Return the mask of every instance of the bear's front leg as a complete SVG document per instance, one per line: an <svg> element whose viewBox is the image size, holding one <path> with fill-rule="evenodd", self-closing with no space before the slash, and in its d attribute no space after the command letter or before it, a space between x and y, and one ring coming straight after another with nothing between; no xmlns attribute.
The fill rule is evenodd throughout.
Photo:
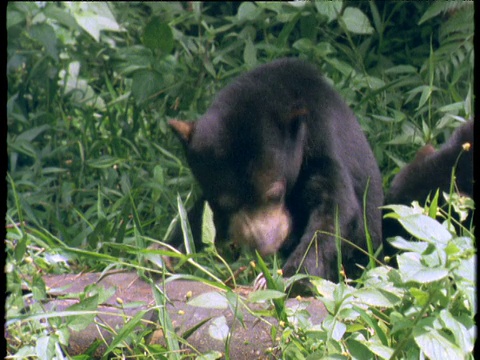
<svg viewBox="0 0 480 360"><path fill-rule="evenodd" d="M347 239L365 249L365 237L362 207L359 200L355 194L352 183L345 173L344 176L330 177L319 175L311 178L306 187L306 194L314 194L307 201L303 200L303 204L309 205L307 209L308 221L297 244L292 246L283 269L285 276L291 276L298 272L302 272L327 279L335 282L339 282L338 266L337 235L340 236L339 240L342 252L342 261L347 269L355 268L355 262L364 260L357 256L356 251L350 244L346 243L341 239ZM336 173L332 171L328 174Z"/></svg>

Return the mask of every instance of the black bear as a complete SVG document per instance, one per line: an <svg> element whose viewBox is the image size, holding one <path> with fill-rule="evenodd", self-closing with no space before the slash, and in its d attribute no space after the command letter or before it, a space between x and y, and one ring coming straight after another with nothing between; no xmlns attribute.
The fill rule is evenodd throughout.
<svg viewBox="0 0 480 360"><path fill-rule="evenodd" d="M393 180L390 189L385 198L385 204L402 204L409 205L413 200L424 201L431 192L438 190L449 193L451 178L451 171L458 159L458 163L456 167L456 187L459 192L472 197L473 195L473 144L474 140L473 119L463 125L456 129L448 141L436 152L431 144L426 145L417 152L415 159L398 173ZM462 154L462 147L465 143L469 143L472 148Z"/></svg>
<svg viewBox="0 0 480 360"><path fill-rule="evenodd" d="M385 205L396 204L409 205L414 201L424 202L429 195L433 195L438 188L441 192L449 193L450 189L452 170L455 166L455 190L461 194L473 197L473 169L474 121L470 120L456 129L452 135L438 151L432 145L427 144L418 151L413 161L407 165L395 176L385 197ZM397 221L389 218L384 218L383 229L385 239L397 235L409 237ZM395 252L386 241L384 247L386 255L391 255ZM463 149L463 145L469 143L470 149Z"/></svg>
<svg viewBox="0 0 480 360"><path fill-rule="evenodd" d="M380 207L383 203L382 181L378 167L370 147L354 115L338 94L312 65L298 59L281 59L261 66L239 77L220 92L207 112L196 123L174 120L168 121L185 146L187 160L203 192L203 198L193 208L189 214L194 239L199 240L202 205L203 200L207 200L213 212L218 241L228 237L238 244L251 246L264 255L278 252L285 257L284 274L289 277L299 271L338 282L337 252L334 235L337 227L341 235L363 249L367 249L365 227L370 233L374 246L380 245L382 236ZM348 276L355 275L356 263L366 265L366 256L352 246L342 242L342 259ZM365 215L368 224L364 224L364 194L366 194Z"/></svg>

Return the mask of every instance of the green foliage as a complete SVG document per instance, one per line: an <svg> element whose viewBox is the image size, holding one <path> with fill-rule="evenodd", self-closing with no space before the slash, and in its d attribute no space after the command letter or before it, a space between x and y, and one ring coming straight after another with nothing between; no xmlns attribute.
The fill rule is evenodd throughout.
<svg viewBox="0 0 480 360"><path fill-rule="evenodd" d="M433 359L445 356L457 359L473 359L473 349L476 330L474 319L476 311L475 262L474 238L452 235L444 226L426 215L420 214L417 208L396 205L390 207L416 241L408 241L400 237L391 238L391 244L402 252L397 258L398 269L383 266L367 271L361 280L361 286L353 287L345 283L335 284L322 279L312 280L329 314L320 326L313 326L302 311L289 314L288 325L283 334L281 345L285 358L307 359L314 358L354 358L367 359L426 358Z"/></svg>
<svg viewBox="0 0 480 360"><path fill-rule="evenodd" d="M164 273L163 254L176 259L175 271L216 282L229 278L241 283L251 283L254 273L250 265L236 280L234 274L250 261L245 253L234 261L225 261L211 245L202 255L192 251L185 255L165 244L160 248L146 249L166 239L176 221L185 222L185 214L177 209L189 208L198 194L178 141L168 129L168 118L196 119L206 110L216 92L237 75L257 65L284 56L298 56L316 63L354 110L373 147L387 184L396 171L426 142L441 143L450 135L457 123L473 116L473 2L387 2L321 1L315 2L110 2L9 2L7 6L7 148L8 154L6 235L7 319L26 316L20 321L6 325L18 342L8 344L9 355L60 358L72 326L82 326L85 313L101 298L82 298L84 308L71 310L79 316L79 324L59 321L59 313L40 321L41 305L26 306L29 297L39 302L49 296L40 274L103 270L116 267ZM449 237L428 219L419 241L400 256L401 270L375 268L366 274L362 288L319 284L331 316L321 329L308 329L304 311L289 315L278 293L265 292L254 296L274 302L281 319L297 317L284 331L282 347L287 357L315 356L316 351L338 357L344 351L358 358L383 357L400 348L398 355L413 357L421 352L434 359L439 348L453 355L469 353L473 310L462 299L469 290L472 234ZM111 354L134 353L161 359L168 349L148 347L141 341L141 330L129 349L112 345ZM202 240L212 244L214 232L207 212ZM277 273L270 284L275 291L285 291ZM414 269L429 281L424 284L412 283ZM139 324L139 318L125 320L126 330ZM418 220L398 215L407 227ZM185 223L185 244L193 244ZM117 346L126 338L126 331L118 333ZM179 345L174 341L168 345L173 351ZM262 272L271 267L267 261Z"/></svg>

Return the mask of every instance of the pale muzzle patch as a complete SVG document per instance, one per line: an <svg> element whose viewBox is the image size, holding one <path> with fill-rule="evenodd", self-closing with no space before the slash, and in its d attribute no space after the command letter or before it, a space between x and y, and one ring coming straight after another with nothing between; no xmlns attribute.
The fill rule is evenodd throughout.
<svg viewBox="0 0 480 360"><path fill-rule="evenodd" d="M263 256L272 254L278 251L287 238L291 230L291 218L283 203L279 204L265 206L258 209L248 210L243 209L232 216L229 229L230 238L237 244L242 246L245 245L255 249Z"/></svg>

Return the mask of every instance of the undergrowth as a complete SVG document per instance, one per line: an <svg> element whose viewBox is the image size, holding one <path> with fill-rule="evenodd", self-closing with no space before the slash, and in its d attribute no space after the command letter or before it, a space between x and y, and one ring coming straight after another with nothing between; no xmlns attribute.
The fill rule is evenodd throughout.
<svg viewBox="0 0 480 360"><path fill-rule="evenodd" d="M475 238L470 224L454 228L437 222L430 203L426 208L391 207L416 242L394 238L391 244L399 249L398 269L384 265L366 270L362 278L336 284L313 278L314 288L329 314L321 326L312 326L304 309L289 310L284 304L285 285L273 262L251 264L251 253L236 258L221 256L212 244L202 253L178 251L164 243L176 221L181 221L178 208L189 208L199 194L178 142L167 126L168 119L196 119L206 110L216 92L236 76L260 64L284 56L299 56L316 64L353 109L370 142L384 176L385 190L398 169L412 158L422 144L442 144L459 124L473 117L473 2L339 2L209 2L9 2L7 6L7 149L8 153L5 250L7 354L8 358L63 359L71 332L99 322L97 306L110 294L92 286L81 294L69 294L80 302L65 314L44 308L50 293L42 277L46 274L65 274L129 269L148 279L152 275L168 278L173 272L227 289L226 284L251 284L260 269L272 275L269 292L256 294L252 300L272 302L281 324L274 338L286 358L444 358L470 358L475 334ZM150 346L144 340L150 329L140 316L125 316L123 329L108 329L116 334L107 356L141 356L152 359L189 357L177 351L187 341L173 333L166 313L161 311L166 300L152 285L164 329L173 335L165 346ZM165 269L164 255L176 259L174 269ZM448 203L464 207L452 192ZM77 359L91 358L93 347Z"/></svg>

